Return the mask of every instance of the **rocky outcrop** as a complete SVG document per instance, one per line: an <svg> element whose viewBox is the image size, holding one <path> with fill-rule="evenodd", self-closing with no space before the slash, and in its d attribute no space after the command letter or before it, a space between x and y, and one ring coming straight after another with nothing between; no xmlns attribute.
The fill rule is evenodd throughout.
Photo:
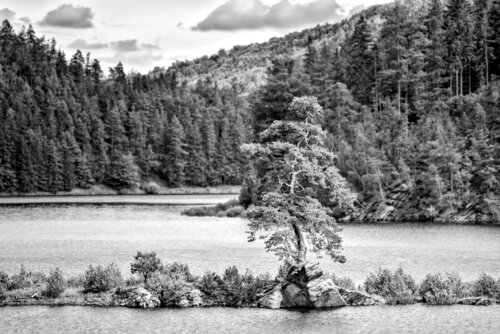
<svg viewBox="0 0 500 334"><path fill-rule="evenodd" d="M361 207L349 216L339 216L338 221L343 222L433 222L465 224L500 224L497 214L500 208L498 197L489 198L483 195L477 195L460 204L448 209L440 209L434 200L428 197L424 194L419 193L416 189L403 182L396 182L384 190L385 201L382 201L379 196L367 199Z"/></svg>
<svg viewBox="0 0 500 334"><path fill-rule="evenodd" d="M179 292L169 291L163 291L160 295L162 306L167 307L180 307L187 308L185 307L205 306L204 297L203 293L199 289L191 288L184 291Z"/></svg>
<svg viewBox="0 0 500 334"><path fill-rule="evenodd" d="M153 308L160 307L161 304L159 299L146 289L142 287L133 287L135 288L123 289L116 292L121 298L120 305L132 308Z"/></svg>
<svg viewBox="0 0 500 334"><path fill-rule="evenodd" d="M328 275L324 275L317 265L308 264L299 268L292 267L283 281L277 284L264 294L257 304L260 307L275 309L282 308L329 308L346 306L347 304L340 293L339 289Z"/></svg>
<svg viewBox="0 0 500 334"><path fill-rule="evenodd" d="M382 298L370 296L359 292L347 290L348 289L339 288L339 292L342 297L345 301L347 305L352 306L370 306L383 304L386 302Z"/></svg>
<svg viewBox="0 0 500 334"><path fill-rule="evenodd" d="M465 298L458 301L458 304L464 305L481 306L487 306L491 305L495 303L495 300L485 297L467 297L469 298Z"/></svg>

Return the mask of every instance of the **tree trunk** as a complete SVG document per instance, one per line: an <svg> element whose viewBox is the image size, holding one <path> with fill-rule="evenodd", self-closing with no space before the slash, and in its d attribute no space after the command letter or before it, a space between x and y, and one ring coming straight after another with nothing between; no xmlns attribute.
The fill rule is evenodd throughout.
<svg viewBox="0 0 500 334"><path fill-rule="evenodd" d="M400 59L400 55L399 46L398 48L397 54L398 70L397 91L398 98L397 105L398 109L398 113L402 112L401 111L401 70ZM399 42L399 39L398 40Z"/></svg>
<svg viewBox="0 0 500 334"><path fill-rule="evenodd" d="M306 251L307 251L305 242L303 234L299 227L294 223L291 223L294 232L297 244L297 256L296 260L299 267L305 264L306 255ZM289 193L294 195L294 188L297 181L297 175L301 172L296 172L292 174L292 177L290 185L290 189Z"/></svg>
<svg viewBox="0 0 500 334"><path fill-rule="evenodd" d="M292 224L293 230L296 238L297 244L297 264L299 267L305 264L306 260L306 255L307 249L302 231L300 229L296 224Z"/></svg>
<svg viewBox="0 0 500 334"><path fill-rule="evenodd" d="M489 83L489 68L488 51L488 45L486 41L485 50L485 62L486 80L486 85L490 84Z"/></svg>

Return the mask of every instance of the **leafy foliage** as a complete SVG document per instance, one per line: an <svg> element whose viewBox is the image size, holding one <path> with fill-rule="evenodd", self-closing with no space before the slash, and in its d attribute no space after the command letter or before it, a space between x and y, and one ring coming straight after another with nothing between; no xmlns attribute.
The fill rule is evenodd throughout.
<svg viewBox="0 0 500 334"><path fill-rule="evenodd" d="M428 274L421 284L419 292L425 303L437 305L447 305L456 304L457 299L466 297L469 293L469 288L467 284L462 281L458 274L454 273L453 274L447 273L446 275L438 274Z"/></svg>
<svg viewBox="0 0 500 334"><path fill-rule="evenodd" d="M49 275L47 279L47 285L43 295L45 295L50 298L56 298L60 296L65 290L65 281L62 272L59 268L55 268L57 269L52 270Z"/></svg>
<svg viewBox="0 0 500 334"><path fill-rule="evenodd" d="M250 155L261 172L259 176L261 185L260 200L248 209L249 225L249 241L253 241L257 238L265 239L266 250L272 251L281 259L303 263L306 256L306 242L303 236L311 243L313 251L318 254L322 252L343 263L346 259L340 254L341 239L337 234L340 230L332 217L328 215L324 207L315 197L314 193L322 189L327 189L331 200L341 207L351 207L355 196L351 192L333 164L335 156L321 145L323 133L320 127L308 123L322 117L322 109L312 96L293 99L287 114L288 121L274 121L260 136L261 144L246 144L242 150Z"/></svg>
<svg viewBox="0 0 500 334"><path fill-rule="evenodd" d="M404 272L402 268L398 268L394 273L387 269L381 269L376 273L371 273L364 283L364 288L368 293L380 295L385 298L388 303L393 304L411 304L415 302L415 300L417 289L417 285L412 277Z"/></svg>
<svg viewBox="0 0 500 334"><path fill-rule="evenodd" d="M492 276L484 273L473 283L472 290L472 294L475 296L482 296L490 298L498 298L500 291L499 289L500 287Z"/></svg>
<svg viewBox="0 0 500 334"><path fill-rule="evenodd" d="M89 267L86 271L83 284L84 292L89 293L89 292L96 293L105 292L110 290L118 286L122 281L121 273L117 265L112 263L105 267L101 265L95 267L91 265Z"/></svg>
<svg viewBox="0 0 500 334"><path fill-rule="evenodd" d="M134 274L136 273L142 275L144 278L144 282L147 283L148 276L158 271L162 268L162 264L160 259L157 256L156 252L144 252L138 251L134 258L134 262L131 263L131 273Z"/></svg>

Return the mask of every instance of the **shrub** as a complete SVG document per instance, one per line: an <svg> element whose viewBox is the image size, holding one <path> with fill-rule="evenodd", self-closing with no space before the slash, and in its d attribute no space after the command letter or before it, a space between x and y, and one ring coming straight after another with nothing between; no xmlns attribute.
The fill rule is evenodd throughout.
<svg viewBox="0 0 500 334"><path fill-rule="evenodd" d="M225 217L229 217L231 218L236 217L240 217L245 211L245 210L242 206L238 205L224 211L225 215Z"/></svg>
<svg viewBox="0 0 500 334"><path fill-rule="evenodd" d="M263 288L267 286L268 281L261 277L256 277L248 270L243 274L239 274L238 269L234 266L226 269L222 280L224 284L224 290L225 294L224 299L224 304L228 306L239 306L252 304L258 300L259 293Z"/></svg>
<svg viewBox="0 0 500 334"><path fill-rule="evenodd" d="M181 297L193 289L193 278L189 271L189 266L176 263L174 263L163 267L160 271L153 274L147 284L148 289L152 291L158 295L161 301L164 306L173 305L177 305Z"/></svg>
<svg viewBox="0 0 500 334"><path fill-rule="evenodd" d="M192 282L194 281L194 277L190 272L188 265L175 262L174 263L168 264L164 266L161 270L164 273L170 276L174 277L178 277L188 282Z"/></svg>
<svg viewBox="0 0 500 334"><path fill-rule="evenodd" d="M389 304L410 304L415 302L415 294L417 290L417 287L413 278L403 272L402 268L400 268L393 273L387 269L381 269L375 274L371 273L364 283L364 287L367 292L371 294L376 294L384 297Z"/></svg>
<svg viewBox="0 0 500 334"><path fill-rule="evenodd" d="M47 279L47 284L46 288L44 292L44 295L51 298L56 298L58 297L64 292L65 288L65 283L62 272L59 268L54 269L56 270L51 271L48 278Z"/></svg>
<svg viewBox="0 0 500 334"><path fill-rule="evenodd" d="M142 252L138 251L134 258L134 262L131 263L131 273L133 274L138 273L144 277L144 282L147 283L148 276L153 273L158 271L162 265L161 260L157 256L156 252Z"/></svg>
<svg viewBox="0 0 500 334"><path fill-rule="evenodd" d="M334 274L331 274L331 278L335 284L336 285L339 287L349 290L356 290L356 287L354 282L351 278L347 277L338 277Z"/></svg>
<svg viewBox="0 0 500 334"><path fill-rule="evenodd" d="M9 278L8 274L2 271L0 271L0 286L4 286L6 289L9 284Z"/></svg>
<svg viewBox="0 0 500 334"><path fill-rule="evenodd" d="M224 283L219 275L214 272L207 271L201 278L200 281L199 288L202 292L211 297L215 300L219 302L223 303L225 298L224 287Z"/></svg>
<svg viewBox="0 0 500 334"><path fill-rule="evenodd" d="M21 265L19 273L12 276L10 278L8 286L8 290L24 289L36 286L40 286L44 284L46 280L45 274L38 272L30 272L26 271L24 265Z"/></svg>
<svg viewBox="0 0 500 334"><path fill-rule="evenodd" d="M121 283L122 279L120 271L116 264L112 263L105 268L100 265L96 267L90 265L85 274L85 278L83 284L85 293L92 292L96 293L108 291L117 286Z"/></svg>
<svg viewBox="0 0 500 334"><path fill-rule="evenodd" d="M445 275L439 274L431 275L433 274L428 274L420 286L420 294L425 303L437 305L446 305L455 304L459 298L462 298L468 295L468 287L457 274L451 273L453 274L448 273Z"/></svg>
<svg viewBox="0 0 500 334"><path fill-rule="evenodd" d="M3 301L6 297L6 292L7 288L4 284L0 284L0 301Z"/></svg>
<svg viewBox="0 0 500 334"><path fill-rule="evenodd" d="M236 217L244 215L245 210L239 203L238 199L234 199L224 203L220 203L215 206L196 207L185 210L182 213L183 215L200 217L203 216L231 217Z"/></svg>
<svg viewBox="0 0 500 334"><path fill-rule="evenodd" d="M146 194L159 194L160 188L160 186L156 183L154 182L150 182L143 186L143 190L144 190Z"/></svg>
<svg viewBox="0 0 500 334"><path fill-rule="evenodd" d="M490 298L497 298L500 292L499 287L497 283L494 278L490 275L484 273L472 284L472 295L477 296L482 296Z"/></svg>

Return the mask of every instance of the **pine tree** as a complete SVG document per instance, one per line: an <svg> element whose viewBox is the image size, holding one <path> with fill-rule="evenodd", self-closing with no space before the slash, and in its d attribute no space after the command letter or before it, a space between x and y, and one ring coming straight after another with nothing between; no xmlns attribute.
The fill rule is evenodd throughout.
<svg viewBox="0 0 500 334"><path fill-rule="evenodd" d="M194 123L190 130L187 134L186 138L187 154L185 170L185 174L186 182L192 185L197 186L206 186L206 181L205 168L206 164L205 157L203 152L202 139L198 123Z"/></svg>
<svg viewBox="0 0 500 334"><path fill-rule="evenodd" d="M247 144L242 147L254 160L266 165L267 170L261 181L267 183L266 192L260 194L261 200L248 209L249 225L249 241L254 241L257 237L265 240L267 251L273 251L280 258L303 267L306 261L307 242L315 253L325 253L336 261L345 262L345 258L340 254L341 239L337 234L340 230L334 219L327 214L325 209L309 189L326 188L330 189L331 195L339 206L350 207L355 197L347 187L346 183L333 165L334 155L322 146L322 131L320 127L310 123L314 115L323 111L314 98L305 97L294 99L287 115L287 120L273 122L271 126L260 135L263 144Z"/></svg>
<svg viewBox="0 0 500 334"><path fill-rule="evenodd" d="M177 187L183 184L184 180L184 170L186 153L183 148L184 146L185 134L181 124L176 116L173 115L169 125L166 142L167 142L167 151L164 164L162 169L162 173L167 181L168 185L173 187Z"/></svg>
<svg viewBox="0 0 500 334"><path fill-rule="evenodd" d="M206 179L209 185L215 185L217 176L216 165L216 138L214 126L211 118L205 116L202 121L201 135L202 139L202 144L204 156L205 166L204 170Z"/></svg>
<svg viewBox="0 0 500 334"><path fill-rule="evenodd" d="M353 34L345 42L343 50L348 60L346 68L346 83L351 91L356 101L368 105L371 103L373 97L374 81L374 61L372 53L373 40L371 35L370 28L366 19L362 14L357 22Z"/></svg>

